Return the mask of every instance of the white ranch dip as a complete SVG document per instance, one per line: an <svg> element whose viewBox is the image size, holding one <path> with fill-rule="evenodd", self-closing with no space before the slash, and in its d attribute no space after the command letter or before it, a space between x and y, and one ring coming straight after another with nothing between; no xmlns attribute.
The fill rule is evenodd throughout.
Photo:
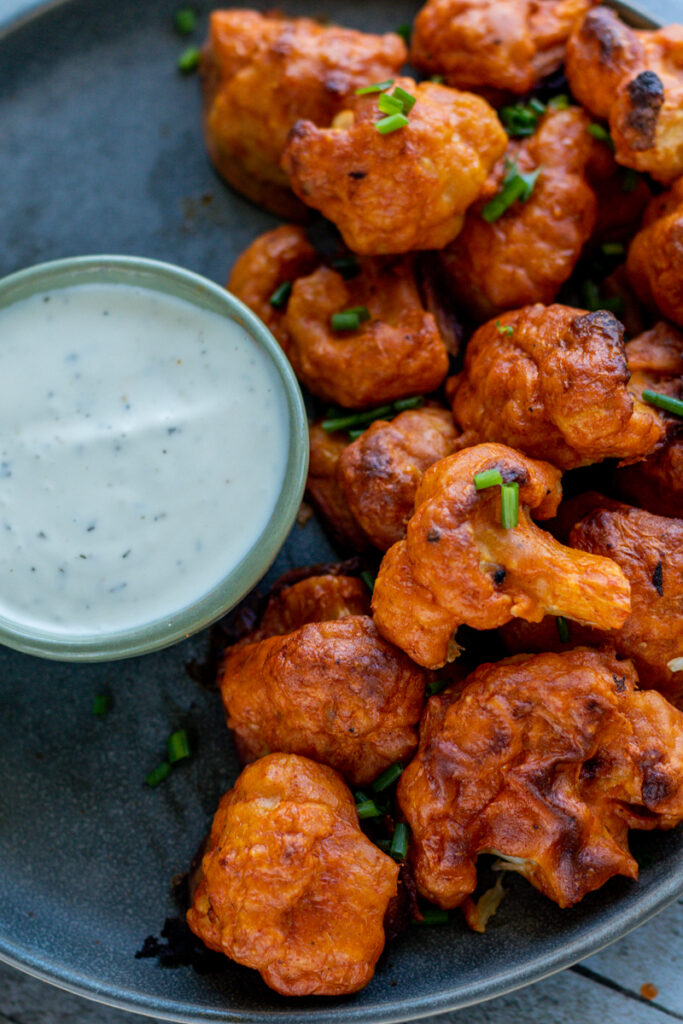
<svg viewBox="0 0 683 1024"><path fill-rule="evenodd" d="M274 509L284 479L289 431L286 401L276 369L243 328L233 321L162 293L126 285L92 283L42 293L0 310L0 616L57 634L95 634L128 629L175 613L216 585L256 541Z"/></svg>

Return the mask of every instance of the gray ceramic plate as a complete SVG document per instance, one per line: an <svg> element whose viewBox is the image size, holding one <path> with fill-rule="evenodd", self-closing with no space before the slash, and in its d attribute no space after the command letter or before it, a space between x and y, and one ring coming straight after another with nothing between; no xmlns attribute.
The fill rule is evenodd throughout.
<svg viewBox="0 0 683 1024"><path fill-rule="evenodd" d="M205 635L172 649L136 660L93 666L52 664L0 647L0 957L49 981L104 1002L174 1020L276 1022L397 1021L434 1013L489 998L537 979L591 953L656 913L683 890L683 831L656 834L647 840L651 860L637 885L616 879L571 911L562 912L518 879L484 937L470 934L457 921L445 928L413 928L387 950L368 989L348 999L285 1000L269 992L256 973L227 963L219 972L199 975L190 968L162 969L154 961L133 959L144 938L177 912L169 892L169 878L185 869L221 795L235 777L237 766L217 698L188 680L184 664L206 652ZM43 5L0 0L0 21L8 26L0 37L0 239L0 275L43 260L94 252L130 253L176 262L222 283L237 252L275 220L224 188L207 163L199 130L197 81L177 74L174 61L185 44L170 29L176 0L71 0ZM377 30L413 20L417 1L285 0L279 6L296 13L323 13L352 26ZM198 754L155 791L145 787L144 776L162 758L166 735L182 725L190 730ZM334 555L313 522L304 531L296 528L271 574ZM102 720L92 716L93 695L106 689L113 693L114 709ZM679 0L647 4L651 15L672 21ZM203 35L209 3L201 0L202 22L198 37Z"/></svg>

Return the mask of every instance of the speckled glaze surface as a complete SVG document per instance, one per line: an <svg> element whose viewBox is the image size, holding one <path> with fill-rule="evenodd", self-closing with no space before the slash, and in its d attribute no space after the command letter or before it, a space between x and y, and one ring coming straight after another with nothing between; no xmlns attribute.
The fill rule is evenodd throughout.
<svg viewBox="0 0 683 1024"><path fill-rule="evenodd" d="M223 792L239 770L217 697L191 681L184 666L206 654L208 636L200 634L174 648L128 661L87 666L49 663L0 647L0 957L47 980L104 1002L174 1020L256 1022L386 1022L410 1019L483 1000L539 978L595 951L656 913L683 890L683 831L652 834L643 845L651 858L637 885L617 878L572 911L561 911L517 878L485 936L472 935L457 921L442 928L413 928L386 952L368 989L349 998L288 1000L271 993L255 973L227 962L221 972L198 975L190 968L162 969L153 961L133 958L146 935L159 932L165 917L178 913L169 891L172 875L185 870ZM230 191L213 174L200 139L198 82L178 75L174 62L185 44L171 29L175 0L68 0L43 6L16 0L0 0L0 169L2 177L0 276L40 261L83 253L122 252L175 262L222 284L237 253L257 234L277 222ZM411 20L420 3L406 0L368 4L359 0L283 0L287 12L324 14L358 28L387 29ZM314 521L294 531L269 574L270 580L291 567L335 556ZM168 733L186 727L197 753L156 790L145 787L144 777L162 758ZM641 0L652 18L674 20L681 0ZM112 694L113 708L103 719L92 715L92 696L105 690ZM201 1L198 40L202 37L210 4Z"/></svg>

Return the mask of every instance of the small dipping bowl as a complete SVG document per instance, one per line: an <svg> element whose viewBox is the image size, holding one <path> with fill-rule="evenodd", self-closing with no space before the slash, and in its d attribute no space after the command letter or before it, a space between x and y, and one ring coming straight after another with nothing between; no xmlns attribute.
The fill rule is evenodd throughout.
<svg viewBox="0 0 683 1024"><path fill-rule="evenodd" d="M54 261L23 270L0 281L0 643L29 654L62 661L118 660L164 648L210 625L237 604L266 573L290 531L302 499L308 464L308 429L301 391L285 355L263 323L228 291L195 273L158 261L126 256L88 256Z"/></svg>

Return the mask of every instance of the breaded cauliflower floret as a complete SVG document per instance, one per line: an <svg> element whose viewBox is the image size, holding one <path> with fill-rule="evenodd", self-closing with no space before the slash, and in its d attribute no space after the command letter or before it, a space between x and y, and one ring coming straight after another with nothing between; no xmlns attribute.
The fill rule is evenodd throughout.
<svg viewBox="0 0 683 1024"><path fill-rule="evenodd" d="M629 585L621 569L612 560L566 548L532 522L531 514L542 520L554 516L561 497L560 472L547 463L534 461L501 444L486 444L468 448L440 461L426 471L415 498L415 512L408 524L406 539L395 544L383 558L372 597L373 617L381 634L408 653L419 664L435 670L460 653L455 634L461 624L488 630L516 618L539 622L547 612L608 628L619 628L630 612ZM501 524L501 486L476 489L475 477L484 472L497 472L505 484L518 484L519 523L511 529Z"/></svg>
<svg viewBox="0 0 683 1024"><path fill-rule="evenodd" d="M411 39L410 59L414 66L430 74L440 73L451 86L489 93L494 90L523 94L529 92L546 76L557 70L563 62L567 40L573 28L589 9L592 0L429 0L417 15Z"/></svg>
<svg viewBox="0 0 683 1024"><path fill-rule="evenodd" d="M364 551L372 545L352 513L338 479L337 471L339 460L350 439L346 433L325 431L318 421L309 425L309 464L306 488L306 495L321 517L326 528L335 544L342 549L355 553Z"/></svg>
<svg viewBox="0 0 683 1024"><path fill-rule="evenodd" d="M653 199L646 210L641 229L635 236L630 245L627 258L627 270L630 281L642 301L679 325L683 327L683 176L669 190ZM683 119L680 132L683 137ZM683 65L683 47L681 59Z"/></svg>
<svg viewBox="0 0 683 1024"><path fill-rule="evenodd" d="M267 985L286 996L341 995L357 991L370 981L385 941L383 918L397 887L398 865L365 837L359 827L353 796L337 773L308 759L276 752L245 769L221 801L213 821L208 846L202 860L198 885L187 918L190 928L210 948L259 971Z"/></svg>
<svg viewBox="0 0 683 1024"><path fill-rule="evenodd" d="M234 265L226 287L252 310L268 327L286 354L289 350L289 340L284 325L286 300L274 306L270 300L277 292L278 288L312 272L320 262L303 229L295 225L283 225L256 238L239 257Z"/></svg>
<svg viewBox="0 0 683 1024"><path fill-rule="evenodd" d="M492 108L482 98L428 82L417 84L411 79L401 78L394 83L416 99L405 126L382 135L374 125L386 116L378 108L378 94L357 97L329 128L319 128L311 119L298 121L293 127L282 162L296 194L307 204L319 210L338 227L349 249L362 254L385 254L442 248L461 231L464 212L480 195L491 167L506 148L507 137Z"/></svg>
<svg viewBox="0 0 683 1024"><path fill-rule="evenodd" d="M571 906L616 874L636 879L639 866L628 850L628 829L673 828L683 817L683 715L655 691L637 692L634 666L611 655L580 648L561 654L524 655L480 667L469 678L460 696L447 691L430 699L422 724L420 750L399 781L398 800L413 832L409 854L420 894L446 908L461 905L477 884L476 860L480 853L495 853L561 907Z"/></svg>
<svg viewBox="0 0 683 1024"><path fill-rule="evenodd" d="M587 180L587 167L594 143L587 131L589 120L583 111L575 107L564 110L548 110L534 135L520 142L511 142L507 154L508 161L515 161L520 173L540 171L531 195L525 202L518 201L491 224L481 214L486 203L480 201L467 212L463 232L441 252L441 261L456 296L480 322L505 311L536 302L551 303L562 285L569 277L594 226L596 218L596 197ZM494 180L498 189L502 184L505 168L501 162L496 169Z"/></svg>
<svg viewBox="0 0 683 1024"><path fill-rule="evenodd" d="M276 14L264 15L252 10L233 9L213 11L200 66L204 98L204 133L209 155L219 173L239 192L282 217L300 219L305 209L290 191L286 175L279 166L290 128L300 117L319 125L329 125L357 88L369 81L382 80L397 72L407 57L403 40L393 32L380 36L328 25L306 18L288 19Z"/></svg>
<svg viewBox="0 0 683 1024"><path fill-rule="evenodd" d="M427 675L402 652L382 638L368 616L361 615L304 625L288 633L227 651L219 672L218 682L229 726L244 760L253 760L275 749L300 754L324 763L340 771L352 784L363 785L372 781L392 763L408 759L417 745L417 727L424 701Z"/></svg>
<svg viewBox="0 0 683 1024"><path fill-rule="evenodd" d="M300 278L294 284L283 323L289 339L289 358L298 378L315 395L346 408L355 409L378 405L404 397L432 391L441 384L448 370L448 354L432 315L425 310L417 287L412 260L406 257L399 259L367 259L362 261L360 273L348 281L331 268L321 267L308 277ZM332 315L354 308L366 308L369 316L352 329L340 331L333 326Z"/></svg>
<svg viewBox="0 0 683 1024"><path fill-rule="evenodd" d="M499 321L490 321L475 332L467 348L464 370L456 382L453 398L453 414L470 444L487 441L504 442L534 458L542 458L564 470L614 457L629 462L645 457L665 438L665 420L656 409L637 400L629 389L629 377L623 341L623 326L611 313L600 311L589 313L564 305L534 305L503 315Z"/></svg>
<svg viewBox="0 0 683 1024"><path fill-rule="evenodd" d="M571 35L567 48L566 71L572 93L589 112L608 121L618 163L639 171L648 172L657 180L668 184L683 173L683 25L670 25L655 31L630 29L611 8L600 6L589 11L582 23Z"/></svg>
<svg viewBox="0 0 683 1024"><path fill-rule="evenodd" d="M455 451L457 436L450 411L433 405L403 412L390 422L378 419L364 433L345 448L339 459L337 477L351 512L376 547L385 550L405 536L406 525L413 511L415 494L426 468Z"/></svg>

